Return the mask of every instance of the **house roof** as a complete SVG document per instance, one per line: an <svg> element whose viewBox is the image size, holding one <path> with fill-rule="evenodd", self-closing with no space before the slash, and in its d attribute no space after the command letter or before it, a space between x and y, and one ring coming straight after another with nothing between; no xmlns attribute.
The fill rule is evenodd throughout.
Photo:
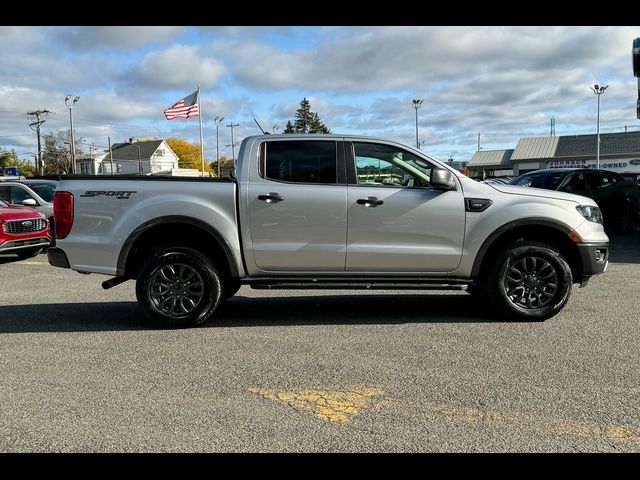
<svg viewBox="0 0 640 480"><path fill-rule="evenodd" d="M554 137L533 137L521 138L518 142L511 158L511 160L518 160L545 159L554 157L557 147L560 137Z"/></svg>
<svg viewBox="0 0 640 480"><path fill-rule="evenodd" d="M131 161L138 160L138 145L140 148L140 159L145 160L149 160L164 140L150 140L148 141L142 141L131 143L117 143L112 146L113 159L116 160ZM110 160L111 156L108 152L104 160Z"/></svg>
<svg viewBox="0 0 640 480"><path fill-rule="evenodd" d="M514 151L513 149L508 149L506 150L478 151L473 156L468 166L471 167L490 167L488 166L497 167L504 166L511 169L510 160Z"/></svg>
<svg viewBox="0 0 640 480"><path fill-rule="evenodd" d="M600 134L600 155L636 154L640 152L640 132L627 132L623 133L618 133ZM591 134L589 135L578 135L558 137L559 141L555 154L556 157L579 156L594 156L596 151L596 143L597 135Z"/></svg>

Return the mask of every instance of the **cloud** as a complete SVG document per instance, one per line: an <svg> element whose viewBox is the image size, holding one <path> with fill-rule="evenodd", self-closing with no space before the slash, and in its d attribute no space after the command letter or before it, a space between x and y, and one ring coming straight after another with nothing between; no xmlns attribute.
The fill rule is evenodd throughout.
<svg viewBox="0 0 640 480"><path fill-rule="evenodd" d="M192 88L196 82L205 87L211 87L217 84L224 71L223 65L213 58L206 58L197 47L187 45L177 44L163 50L147 54L131 73L134 78L148 87L161 88Z"/></svg>
<svg viewBox="0 0 640 480"><path fill-rule="evenodd" d="M100 48L131 49L141 47L149 43L162 42L170 42L185 32L186 27L170 26L96 26L92 27L68 27L54 32L54 39L59 41L75 50L82 50Z"/></svg>

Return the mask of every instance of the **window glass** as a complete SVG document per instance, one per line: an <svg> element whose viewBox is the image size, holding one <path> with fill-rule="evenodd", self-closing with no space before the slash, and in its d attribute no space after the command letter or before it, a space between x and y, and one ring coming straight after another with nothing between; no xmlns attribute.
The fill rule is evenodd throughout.
<svg viewBox="0 0 640 480"><path fill-rule="evenodd" d="M6 201L10 203L10 189L9 187L0 185L0 200L2 200Z"/></svg>
<svg viewBox="0 0 640 480"><path fill-rule="evenodd" d="M513 185L537 188L556 190L556 189L565 177L563 173L549 171L525 174L517 178L510 183Z"/></svg>
<svg viewBox="0 0 640 480"><path fill-rule="evenodd" d="M285 182L335 184L337 180L336 142L327 141L277 141L266 143L266 149L264 175L267 179Z"/></svg>
<svg viewBox="0 0 640 480"><path fill-rule="evenodd" d="M355 143L354 145L357 185L369 185L399 187L424 187L429 185L433 165L413 154L395 146L370 143Z"/></svg>
<svg viewBox="0 0 640 480"><path fill-rule="evenodd" d="M17 204L21 204L23 200L28 199L34 198L26 192L23 188L12 186L10 189L10 203Z"/></svg>
<svg viewBox="0 0 640 480"><path fill-rule="evenodd" d="M575 173L570 175L568 179L565 183L559 190L567 192L579 191L583 191L587 190L587 181L585 173Z"/></svg>
<svg viewBox="0 0 640 480"><path fill-rule="evenodd" d="M56 186L52 184L29 184L30 188L46 202L53 202L53 194Z"/></svg>
<svg viewBox="0 0 640 480"><path fill-rule="evenodd" d="M607 188L613 185L618 181L617 177L608 174L600 173L594 173L590 175L590 181L591 189L595 190L598 189L602 189Z"/></svg>

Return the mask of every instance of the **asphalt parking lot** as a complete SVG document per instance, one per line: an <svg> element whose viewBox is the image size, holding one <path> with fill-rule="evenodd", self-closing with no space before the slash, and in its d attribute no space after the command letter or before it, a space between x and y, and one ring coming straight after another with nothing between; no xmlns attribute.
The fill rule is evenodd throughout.
<svg viewBox="0 0 640 480"><path fill-rule="evenodd" d="M219 311L218 322L190 330L156 330L147 327L136 305L132 281L106 291L99 286L105 277L49 267L44 254L24 262L0 255L0 452L100 452L265 451L540 452L640 452L640 362L639 347L640 231L628 236L612 236L612 261L606 274L593 279L586 289L574 288L572 298L561 314L543 323L511 323L498 320L474 304L472 297L462 292L254 291L245 287Z"/></svg>

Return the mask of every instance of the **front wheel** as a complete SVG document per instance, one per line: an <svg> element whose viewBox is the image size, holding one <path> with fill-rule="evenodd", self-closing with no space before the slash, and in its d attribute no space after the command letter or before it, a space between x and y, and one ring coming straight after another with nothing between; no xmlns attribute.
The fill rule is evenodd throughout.
<svg viewBox="0 0 640 480"><path fill-rule="evenodd" d="M219 273L209 258L192 249L175 247L165 249L150 258L142 268L136 283L136 294L138 302L147 317L159 326L175 328L197 326L207 321L213 315L221 300L222 288Z"/></svg>
<svg viewBox="0 0 640 480"><path fill-rule="evenodd" d="M570 296L572 284L572 275L570 267L560 253L551 246L539 242L521 241L515 243L500 256L488 275L485 287L489 298L494 308L500 313L511 319L530 321L542 321L559 313L567 302Z"/></svg>

